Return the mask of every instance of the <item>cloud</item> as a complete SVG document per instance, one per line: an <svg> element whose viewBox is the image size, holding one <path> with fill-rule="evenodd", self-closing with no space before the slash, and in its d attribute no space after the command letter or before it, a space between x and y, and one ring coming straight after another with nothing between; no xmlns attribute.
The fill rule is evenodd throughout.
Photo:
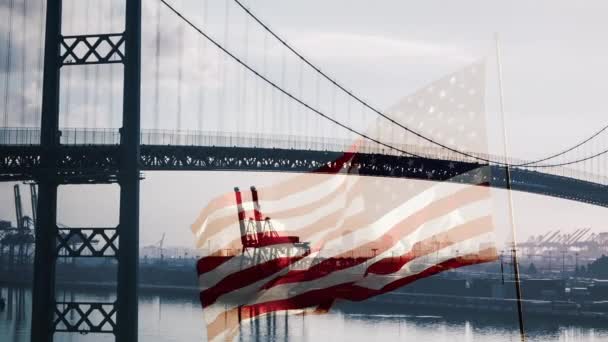
<svg viewBox="0 0 608 342"><path fill-rule="evenodd" d="M379 35L342 32L313 32L289 31L284 33L284 36L290 37L291 44L309 56L315 56L315 59L336 59L352 61L358 59L374 60L399 59L416 59L434 57L459 60L469 62L476 58L459 47L415 40L396 39Z"/></svg>

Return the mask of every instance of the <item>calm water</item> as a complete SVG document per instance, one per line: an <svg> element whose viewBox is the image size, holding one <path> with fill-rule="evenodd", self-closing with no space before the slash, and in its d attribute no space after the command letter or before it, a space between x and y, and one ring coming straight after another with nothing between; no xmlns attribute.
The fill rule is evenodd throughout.
<svg viewBox="0 0 608 342"><path fill-rule="evenodd" d="M516 322L508 319L492 319L480 314L465 317L461 314L448 315L390 313L385 310L371 309L367 306L364 312L359 308L339 309L327 315L313 316L289 316L286 321L284 314L279 314L273 319L263 319L257 325L245 324L241 329L241 341L367 341L447 341L451 342L462 341L519 341ZM152 342L171 341L205 341L205 331L201 309L197 301L182 297L162 296L150 295L141 297L139 301L140 322L139 320L140 341ZM1 292L3 298L7 299L7 306L0 314L0 341L24 342L29 340L31 293L27 288L9 289L3 288ZM597 327L546 320L541 322L529 320L527 330L531 341L608 341L608 327ZM59 300L113 301L113 297L103 292L87 293L79 292L59 293ZM82 335L68 334L56 334L55 341L113 341L113 337L97 334Z"/></svg>

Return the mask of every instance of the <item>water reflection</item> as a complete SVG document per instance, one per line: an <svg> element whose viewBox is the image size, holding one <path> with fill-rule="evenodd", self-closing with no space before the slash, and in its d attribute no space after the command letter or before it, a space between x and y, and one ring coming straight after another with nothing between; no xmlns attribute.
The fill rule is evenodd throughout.
<svg viewBox="0 0 608 342"><path fill-rule="evenodd" d="M30 318L29 311L31 308L31 296L29 296L29 292L21 288L15 288L9 287L7 288L0 288L0 298L4 299L5 303L4 309L0 311L0 336L2 336L4 341L12 341L17 342L24 341L23 336L29 336Z"/></svg>
<svg viewBox="0 0 608 342"><path fill-rule="evenodd" d="M497 342L518 340L516 317L470 313L428 312L421 311L404 313L402 308L370 303L354 305L342 303L328 315L286 315L282 312L267 316L241 325L238 341L347 341L351 342L377 340L438 341L484 341ZM152 342L179 341L205 341L205 325L197 297L144 294L139 298L139 321L140 341ZM527 319L527 331L531 341L608 341L608 327L602 324L579 322L561 322L554 319L538 319ZM14 342L29 342L29 334L31 302L31 290L22 288L6 287L0 289L0 295L7 302L4 310L0 311L0 340ZM58 299L97 301L113 300L111 293L99 292L67 291L57 294ZM65 342L98 341L115 341L112 335L93 334L85 335L57 333L54 341Z"/></svg>

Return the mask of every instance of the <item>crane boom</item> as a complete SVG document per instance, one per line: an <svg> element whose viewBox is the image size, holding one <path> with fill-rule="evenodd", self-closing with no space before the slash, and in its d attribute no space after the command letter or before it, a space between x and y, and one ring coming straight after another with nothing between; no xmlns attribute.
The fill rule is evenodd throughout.
<svg viewBox="0 0 608 342"><path fill-rule="evenodd" d="M31 204L32 212L32 218L34 226L35 227L36 226L37 218L37 200L38 202L36 186L34 183L30 183Z"/></svg>
<svg viewBox="0 0 608 342"><path fill-rule="evenodd" d="M23 229L23 215L21 199L20 191L19 186L20 185L16 184L14 186L14 194L15 206L16 214L17 228L19 229Z"/></svg>
<svg viewBox="0 0 608 342"><path fill-rule="evenodd" d="M161 261L164 260L163 246L165 238L165 234L164 231L160 241L159 242L160 257Z"/></svg>
<svg viewBox="0 0 608 342"><path fill-rule="evenodd" d="M552 236L547 239L544 243L549 243L559 234L560 230L558 230L554 232Z"/></svg>
<svg viewBox="0 0 608 342"><path fill-rule="evenodd" d="M574 240L582 233L586 231L586 228L580 228L582 229L577 229L571 236L569 240L567 242L568 245L573 243Z"/></svg>
<svg viewBox="0 0 608 342"><path fill-rule="evenodd" d="M564 244L568 244L577 234L579 234L582 229L578 228L580 229L576 229L573 233L567 235L567 237L563 242Z"/></svg>
<svg viewBox="0 0 608 342"><path fill-rule="evenodd" d="M537 243L537 244L541 244L543 241L544 240L549 236L550 233L551 235L551 231L550 229L547 233L540 237Z"/></svg>
<svg viewBox="0 0 608 342"><path fill-rule="evenodd" d="M574 239L570 242L570 244L574 244L581 240L586 234L588 234L591 229L592 228L586 228Z"/></svg>

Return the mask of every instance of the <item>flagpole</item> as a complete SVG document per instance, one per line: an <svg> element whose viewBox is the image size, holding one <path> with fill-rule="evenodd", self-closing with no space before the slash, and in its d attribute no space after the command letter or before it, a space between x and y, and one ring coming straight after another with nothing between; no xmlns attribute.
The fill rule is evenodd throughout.
<svg viewBox="0 0 608 342"><path fill-rule="evenodd" d="M502 71L500 48L498 33L495 34L497 64L498 72L499 103L500 107L500 113L503 129L503 136L504 146L506 186L508 196L509 222L511 226L512 234L512 257L514 273L517 304L519 328L521 341L525 341L525 336L522 303L522 296L519 271L519 267L517 257L517 248L515 224L513 205L511 181L511 170L508 161L509 152L508 147L508 142L506 130L505 119L503 96Z"/></svg>

